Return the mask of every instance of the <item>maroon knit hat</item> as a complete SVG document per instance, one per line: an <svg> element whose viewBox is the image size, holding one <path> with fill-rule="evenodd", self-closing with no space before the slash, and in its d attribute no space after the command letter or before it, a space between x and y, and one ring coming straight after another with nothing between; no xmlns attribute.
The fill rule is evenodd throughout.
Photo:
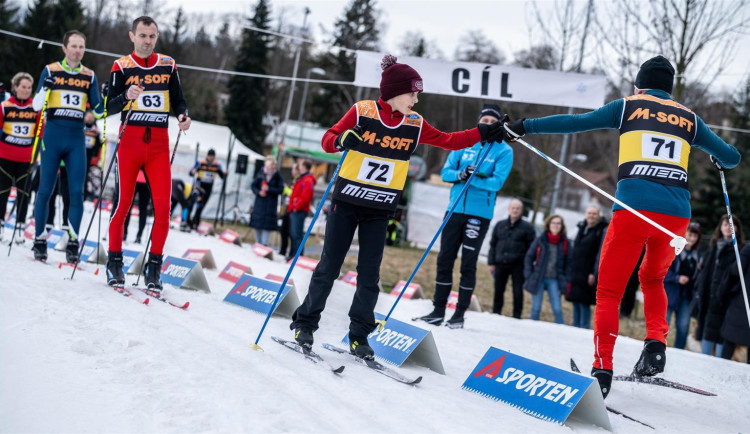
<svg viewBox="0 0 750 434"><path fill-rule="evenodd" d="M416 70L405 64L397 63L397 59L394 55L387 54L380 63L383 70L380 86L380 91L382 99L386 101L392 98L406 93L423 91L423 82L421 77Z"/></svg>

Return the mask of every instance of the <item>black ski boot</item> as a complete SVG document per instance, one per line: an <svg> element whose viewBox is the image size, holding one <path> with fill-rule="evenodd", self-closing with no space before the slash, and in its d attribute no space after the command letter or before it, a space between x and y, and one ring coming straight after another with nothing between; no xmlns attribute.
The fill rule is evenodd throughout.
<svg viewBox="0 0 750 434"><path fill-rule="evenodd" d="M149 257L144 271L146 284L148 289L155 292L160 293L162 289L162 284L160 279L160 275L162 264L163 255L156 255L152 253L149 253Z"/></svg>
<svg viewBox="0 0 750 434"><path fill-rule="evenodd" d="M295 331L294 338L297 343L301 346L307 349L311 349L314 341L313 338L313 333L311 330L303 328L297 328Z"/></svg>
<svg viewBox="0 0 750 434"><path fill-rule="evenodd" d="M79 241L72 239L68 241L66 248L66 259L67 263L73 264L78 262L79 256Z"/></svg>
<svg viewBox="0 0 750 434"><path fill-rule="evenodd" d="M445 314L444 309L442 310L435 308L432 312L426 315L417 318L415 319L421 320L429 324L439 326L443 323Z"/></svg>
<svg viewBox="0 0 750 434"><path fill-rule="evenodd" d="M107 282L109 286L121 286L125 284L125 278L123 270L123 256L122 252L114 252L110 251L108 254L108 258L106 266Z"/></svg>
<svg viewBox="0 0 750 434"><path fill-rule="evenodd" d="M374 360L374 351L368 342L366 337L356 337L349 334L349 344L350 352L357 357L367 360Z"/></svg>
<svg viewBox="0 0 750 434"><path fill-rule="evenodd" d="M604 400L607 396L611 389L612 382L613 376L613 371L611 370L592 368L591 375L596 378L599 384L602 394Z"/></svg>
<svg viewBox="0 0 750 434"><path fill-rule="evenodd" d="M452 329L459 329L464 327L464 310L456 309L456 310L450 319L446 322L446 326Z"/></svg>
<svg viewBox="0 0 750 434"><path fill-rule="evenodd" d="M664 371L666 360L666 356L665 352L666 348L666 344L654 339L649 339L645 341L641 355L634 368L634 374L637 376L653 376Z"/></svg>
<svg viewBox="0 0 750 434"><path fill-rule="evenodd" d="M32 248L34 255L35 260L43 261L47 261L47 240L43 237L38 237L34 239L34 244Z"/></svg>

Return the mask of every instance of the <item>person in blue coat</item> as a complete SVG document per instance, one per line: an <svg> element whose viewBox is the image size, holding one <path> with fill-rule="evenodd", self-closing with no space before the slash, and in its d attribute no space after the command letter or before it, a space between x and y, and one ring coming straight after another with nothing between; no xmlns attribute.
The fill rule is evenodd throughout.
<svg viewBox="0 0 750 434"><path fill-rule="evenodd" d="M437 261L437 274L435 283L434 308L432 312L418 319L437 326L443 323L448 298L452 288L453 265L461 248L461 278L458 286L459 294L456 310L446 325L452 328L463 328L464 320L464 312L468 309L476 282L476 266L481 246L493 216L497 193L502 187L510 172L513 162L513 149L504 142L485 143L479 142L472 147L450 152L441 173L443 181L453 183L450 193L449 207L456 201L471 174L477 171L466 193L460 200L441 234L441 247ZM491 124L503 118L499 106L492 104L484 104L479 116L479 124ZM490 147L487 156L479 167L476 165L486 146Z"/></svg>

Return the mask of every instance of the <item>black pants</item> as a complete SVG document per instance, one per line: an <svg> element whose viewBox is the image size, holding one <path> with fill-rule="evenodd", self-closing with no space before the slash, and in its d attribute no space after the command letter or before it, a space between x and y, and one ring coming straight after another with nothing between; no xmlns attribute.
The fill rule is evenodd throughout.
<svg viewBox="0 0 750 434"><path fill-rule="evenodd" d="M469 306L476 283L476 266L481 246L489 226L490 220L464 214L454 213L446 224L441 234L441 247L437 260L437 271L435 287L434 305L437 311L444 310L452 288L453 267L460 247L461 250L461 276L459 284L459 297L457 305L458 310L465 311Z"/></svg>
<svg viewBox="0 0 750 434"><path fill-rule="evenodd" d="M137 239L141 239L145 227L147 222L148 210L151 196L149 188L147 183L136 183L135 192L138 196L139 219L138 226ZM126 216L124 226L123 239L127 238L127 235L130 218L134 201Z"/></svg>
<svg viewBox="0 0 750 434"><path fill-rule="evenodd" d="M70 196L69 192L67 171L65 166L60 166L57 183L50 198L48 209L48 215L46 224L49 226L54 226L54 221L56 213L56 199L58 194L62 199L63 206L62 215L62 226L68 226L68 214L70 206Z"/></svg>
<svg viewBox="0 0 750 434"><path fill-rule="evenodd" d="M287 249L289 248L290 234L290 217L288 209L281 218L281 223L279 227L280 237L280 244L279 255L286 256ZM296 253L295 251L291 253Z"/></svg>
<svg viewBox="0 0 750 434"><path fill-rule="evenodd" d="M359 226L359 252L357 270L357 287L349 313L350 321L350 334L357 338L364 338L376 328L374 310L379 294L379 271L383 254L386 229L390 214L385 211L361 207L342 202L334 201L329 212L322 254L320 261L313 273L309 287L309 291L302 304L293 315L292 329L303 328L317 330L321 315L334 282L338 277L355 232Z"/></svg>
<svg viewBox="0 0 750 434"><path fill-rule="evenodd" d="M523 273L524 263L523 259L515 262L506 264L496 264L494 285L495 289L493 303L493 313L502 314L504 302L504 294L506 289L508 277L512 277L513 299L513 318L521 318L523 307L523 289L524 277Z"/></svg>
<svg viewBox="0 0 750 434"><path fill-rule="evenodd" d="M28 172L30 166L30 162L18 162L0 158L0 221L4 220L6 212L8 199L11 191L11 187L15 184L17 193L16 198L17 203L16 208L17 217L16 222L23 224L26 219L30 193L23 188L26 187ZM31 189L31 182L27 187Z"/></svg>
<svg viewBox="0 0 750 434"><path fill-rule="evenodd" d="M209 199L212 192L213 183L206 183L200 182L199 187L203 189L204 192L201 196L197 203L197 208L193 216L190 220L193 226L197 226L200 222L202 212L206 205Z"/></svg>

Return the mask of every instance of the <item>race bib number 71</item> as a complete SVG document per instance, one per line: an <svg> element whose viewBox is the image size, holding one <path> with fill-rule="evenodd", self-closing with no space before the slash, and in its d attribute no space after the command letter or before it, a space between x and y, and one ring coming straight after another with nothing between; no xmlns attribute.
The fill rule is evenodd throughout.
<svg viewBox="0 0 750 434"><path fill-rule="evenodd" d="M674 137L645 133L642 136L642 157L650 159L654 159L672 163L680 163L682 147L682 141Z"/></svg>

